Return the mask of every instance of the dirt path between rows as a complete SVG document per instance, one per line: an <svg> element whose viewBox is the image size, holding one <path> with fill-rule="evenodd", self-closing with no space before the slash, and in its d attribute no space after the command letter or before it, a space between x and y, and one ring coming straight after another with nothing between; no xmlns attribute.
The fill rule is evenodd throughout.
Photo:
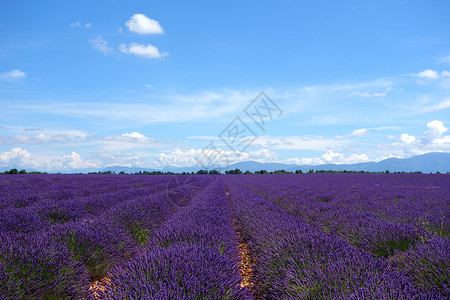
<svg viewBox="0 0 450 300"><path fill-rule="evenodd" d="M102 299L100 295L102 295L100 293L105 291L106 289L105 285L109 285L111 284L111 280L107 275L106 277L98 281L93 282L90 286L89 289L91 292L94 299Z"/></svg>
<svg viewBox="0 0 450 300"><path fill-rule="evenodd" d="M238 245L240 261L239 262L240 274L242 278L240 285L241 287L249 289L253 294L255 291L255 286L253 280L253 267L252 269L253 262L248 245L244 242L239 226L238 221L234 216L232 220L234 229L239 239L239 245ZM226 193L228 204L231 210L231 204L229 198L229 193L226 189Z"/></svg>

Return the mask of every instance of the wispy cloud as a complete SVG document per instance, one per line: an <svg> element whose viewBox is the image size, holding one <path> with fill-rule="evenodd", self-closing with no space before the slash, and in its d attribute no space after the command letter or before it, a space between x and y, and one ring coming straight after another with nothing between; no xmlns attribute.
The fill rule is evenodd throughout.
<svg viewBox="0 0 450 300"><path fill-rule="evenodd" d="M26 73L19 70L17 69L16 69L9 71L0 73L0 80L3 81L11 81L18 80L26 78Z"/></svg>
<svg viewBox="0 0 450 300"><path fill-rule="evenodd" d="M92 39L89 41L93 48L98 51L102 52L104 54L110 54L114 53L114 50L108 46L108 44L106 40L105 41L101 35L96 36L98 37Z"/></svg>
<svg viewBox="0 0 450 300"><path fill-rule="evenodd" d="M448 109L450 108L450 99L448 99L433 105L424 107L423 111L426 112L430 112L443 110Z"/></svg>
<svg viewBox="0 0 450 300"><path fill-rule="evenodd" d="M349 136L354 137L362 137L367 135L369 131L369 130L365 128L363 128L359 129L353 130L353 132L349 134Z"/></svg>
<svg viewBox="0 0 450 300"><path fill-rule="evenodd" d="M92 23L87 23L83 24L79 21L77 21L72 23L71 22L70 27L83 27L88 28L92 27Z"/></svg>
<svg viewBox="0 0 450 300"><path fill-rule="evenodd" d="M360 92L356 91L351 93L350 92L350 96L356 96L368 98L377 97L382 97L386 96L386 93L376 92Z"/></svg>

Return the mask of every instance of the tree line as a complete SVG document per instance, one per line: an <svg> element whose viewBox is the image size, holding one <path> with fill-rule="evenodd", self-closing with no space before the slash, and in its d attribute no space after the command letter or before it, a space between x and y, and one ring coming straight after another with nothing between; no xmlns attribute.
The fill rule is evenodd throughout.
<svg viewBox="0 0 450 300"><path fill-rule="evenodd" d="M108 171L90 172L87 174L98 174L121 175L203 175L236 174L308 174L339 173L356 173L379 174L422 174L422 171L406 172L405 171L399 172L391 172L388 170L379 172L359 171L350 171L344 170L340 171L330 170L317 170L309 169L306 173L299 169L294 171L287 171L283 169L279 170L272 171L262 170L252 172L248 170L242 171L237 168L233 170L227 170L223 173L217 170L199 170L196 172L174 172L166 171L168 172L158 171L142 171L131 173L127 173L123 171L117 173L114 171ZM48 174L47 172L43 172L37 171L28 172L25 170L19 170L14 168L0 174ZM435 174L441 174L438 170ZM450 174L448 171L447 174Z"/></svg>

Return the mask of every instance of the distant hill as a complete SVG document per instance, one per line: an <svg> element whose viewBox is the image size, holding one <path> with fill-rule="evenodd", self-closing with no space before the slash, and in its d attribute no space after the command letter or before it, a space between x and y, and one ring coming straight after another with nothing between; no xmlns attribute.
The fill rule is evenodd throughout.
<svg viewBox="0 0 450 300"><path fill-rule="evenodd" d="M391 158L378 162L372 162L352 164L335 164L313 165L302 165L275 163L262 163L254 161L248 161L235 163L230 165L226 170L233 170L237 168L244 172L248 170L252 172L263 170L270 172L283 169L287 171L294 171L299 169L306 173L311 169L315 170L356 171L383 172L387 170L391 172L411 172L420 171L424 173L429 173L438 171L443 173L450 172L450 153L434 152L402 159L396 158ZM199 166L185 167L166 166L161 171L178 173L187 172L195 172L199 170ZM148 169L120 167L110 167L103 170L114 170L117 174L122 170L127 173L133 173L141 171L154 171Z"/></svg>
<svg viewBox="0 0 450 300"><path fill-rule="evenodd" d="M372 162L352 164L335 164L313 165L300 165L269 163L260 163L253 161L241 162L230 165L227 169L234 169L238 168L242 171L248 170L252 172L261 170L272 171L283 169L287 171L294 171L299 169L305 172L311 169L315 170L354 171L359 171L380 172L388 170L391 172L410 172L419 171L427 173L439 171L440 172L450 172L450 153L434 152L403 159L393 158L386 159L379 162Z"/></svg>

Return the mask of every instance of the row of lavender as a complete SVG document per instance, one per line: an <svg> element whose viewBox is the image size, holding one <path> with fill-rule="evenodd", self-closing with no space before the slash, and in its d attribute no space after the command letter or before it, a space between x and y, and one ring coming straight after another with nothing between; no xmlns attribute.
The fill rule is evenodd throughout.
<svg viewBox="0 0 450 300"><path fill-rule="evenodd" d="M228 203L222 178L219 178L200 195L194 199L192 203L155 231L152 240L142 249L142 253L134 259L113 269L109 274L110 280L102 285L105 290L101 295L107 299L253 299L251 293L239 285L242 279L239 275L238 252L238 237L233 227L231 210Z"/></svg>
<svg viewBox="0 0 450 300"><path fill-rule="evenodd" d="M10 179L2 176L1 183L3 191L7 191L10 197L15 195L22 200L19 206L2 194L2 203L11 203L0 209L0 293L0 299L26 299L30 298L49 299L76 299L93 297L93 293L89 288L92 282L105 277L107 271L142 252L141 248L150 240L154 230L191 202L211 182L211 178L180 176L176 177L160 176L142 178L142 176L51 176L41 175L37 178L26 177ZM25 191L23 199L19 197L21 187ZM64 190L72 193L70 197L64 196ZM26 188L34 185L35 190Z"/></svg>
<svg viewBox="0 0 450 300"><path fill-rule="evenodd" d="M259 293L269 298L285 297L320 298L341 297L345 299L354 297L383 298L445 298L450 296L449 285L450 244L448 236L449 230L449 196L450 182L448 176L408 175L390 175L321 174L312 176L269 176L241 176L227 177L228 185L238 192L233 194L239 206L235 208L237 213L243 214L242 225L244 232L249 232L249 241L256 259L256 279ZM239 210L245 200L247 209ZM304 281L317 277L317 281Z"/></svg>

